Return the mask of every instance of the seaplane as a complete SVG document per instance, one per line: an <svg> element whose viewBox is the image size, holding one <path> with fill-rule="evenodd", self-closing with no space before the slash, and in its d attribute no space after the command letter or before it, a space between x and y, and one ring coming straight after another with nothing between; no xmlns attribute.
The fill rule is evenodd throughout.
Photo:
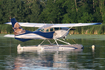
<svg viewBox="0 0 105 70"><path fill-rule="evenodd" d="M70 30L72 30L73 27L87 26L94 25L99 25L103 23L68 23L56 24L52 23L54 24L48 23L35 23L21 22L17 22L17 21L14 17L13 19L12 17L11 22L4 23L7 24L12 25L12 26L14 33L15 34L8 34L3 37L10 37L14 38L23 42L34 39L43 39L43 40L38 46L42 45L45 40L46 40L51 44L49 45L53 45L55 42L57 46L61 46L58 44L58 41L62 42L68 45L72 45L70 43L65 41L66 40L62 40L60 39L65 39L67 35L68 35ZM35 31L29 31L25 30L20 26L27 27L37 27L39 28ZM54 39L54 43L51 43L50 39Z"/></svg>

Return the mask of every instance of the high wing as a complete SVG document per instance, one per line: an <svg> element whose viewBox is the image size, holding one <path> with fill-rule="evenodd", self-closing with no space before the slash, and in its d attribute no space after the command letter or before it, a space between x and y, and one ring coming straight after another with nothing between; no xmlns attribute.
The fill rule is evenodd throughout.
<svg viewBox="0 0 105 70"><path fill-rule="evenodd" d="M68 23L69 24L65 23L67 24L55 24L52 26L50 27L76 27L83 26L96 25L100 25L102 23L70 23L72 24Z"/></svg>
<svg viewBox="0 0 105 70"><path fill-rule="evenodd" d="M19 26L30 27L42 27L46 26L49 27L47 26L52 27L75 27L84 26L95 25L99 25L103 23L69 23L57 24L53 24L49 23L51 24L47 23L29 23L25 22L27 23L21 22L17 22L21 25ZM11 22L7 22L7 23L4 24L10 24L11 26Z"/></svg>

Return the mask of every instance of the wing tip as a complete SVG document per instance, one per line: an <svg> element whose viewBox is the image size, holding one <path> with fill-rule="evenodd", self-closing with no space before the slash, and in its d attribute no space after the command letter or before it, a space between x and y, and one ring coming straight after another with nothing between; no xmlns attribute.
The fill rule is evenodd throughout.
<svg viewBox="0 0 105 70"><path fill-rule="evenodd" d="M96 25L101 25L103 23L96 23Z"/></svg>

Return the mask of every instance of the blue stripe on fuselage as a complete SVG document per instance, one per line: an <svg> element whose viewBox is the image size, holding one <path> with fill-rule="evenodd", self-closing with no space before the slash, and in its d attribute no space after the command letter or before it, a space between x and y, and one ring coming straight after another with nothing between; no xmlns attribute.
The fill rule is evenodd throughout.
<svg viewBox="0 0 105 70"><path fill-rule="evenodd" d="M45 32L47 33L39 31L34 31L36 32L32 32L43 37L51 39L53 38L53 33L55 32Z"/></svg>
<svg viewBox="0 0 105 70"><path fill-rule="evenodd" d="M53 33L55 32L47 32L35 31L33 32L25 30L27 31L23 34L19 34L22 35L32 33L39 35L46 38L51 39L53 38ZM17 34L16 36L18 36Z"/></svg>

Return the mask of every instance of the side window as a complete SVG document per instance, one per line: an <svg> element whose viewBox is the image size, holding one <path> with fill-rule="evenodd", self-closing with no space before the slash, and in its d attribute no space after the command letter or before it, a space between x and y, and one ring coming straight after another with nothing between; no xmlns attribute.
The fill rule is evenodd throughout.
<svg viewBox="0 0 105 70"><path fill-rule="evenodd" d="M51 27L50 32L53 31L53 27L52 29Z"/></svg>
<svg viewBox="0 0 105 70"><path fill-rule="evenodd" d="M49 32L49 29L47 29L46 32Z"/></svg>

